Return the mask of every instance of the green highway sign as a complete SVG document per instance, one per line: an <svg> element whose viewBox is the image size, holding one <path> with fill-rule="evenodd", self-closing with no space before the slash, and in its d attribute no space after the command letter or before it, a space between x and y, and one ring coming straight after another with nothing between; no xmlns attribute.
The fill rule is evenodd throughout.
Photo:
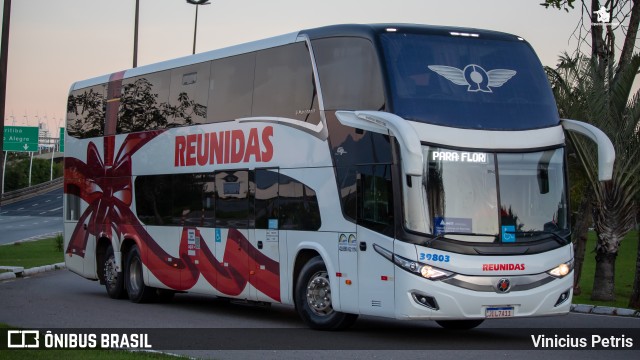
<svg viewBox="0 0 640 360"><path fill-rule="evenodd" d="M60 128L59 141L59 150L60 152L64 152L64 128Z"/></svg>
<svg viewBox="0 0 640 360"><path fill-rule="evenodd" d="M23 152L34 152L38 151L38 141L39 131L38 127L12 126L4 126L3 149L4 151Z"/></svg>

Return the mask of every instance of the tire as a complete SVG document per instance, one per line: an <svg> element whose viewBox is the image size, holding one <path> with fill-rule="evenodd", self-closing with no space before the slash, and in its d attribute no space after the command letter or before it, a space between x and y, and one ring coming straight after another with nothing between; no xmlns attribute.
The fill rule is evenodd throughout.
<svg viewBox="0 0 640 360"><path fill-rule="evenodd" d="M106 251L103 267L103 275L106 291L109 296L114 299L122 299L126 297L127 293L124 284L124 279L123 272L117 272L114 251L112 245L109 245Z"/></svg>
<svg viewBox="0 0 640 360"><path fill-rule="evenodd" d="M342 313L334 310L332 306L330 285L329 278L326 267L321 257L317 256L308 261L303 267L297 279L295 294L295 301L296 309L300 317L310 328L320 330L336 330L348 328L354 323L358 315Z"/></svg>
<svg viewBox="0 0 640 360"><path fill-rule="evenodd" d="M484 319L478 319L476 320L442 320L436 321L437 324L446 329L457 330L469 330L474 328L478 326L483 323Z"/></svg>
<svg viewBox="0 0 640 360"><path fill-rule="evenodd" d="M145 285L143 277L143 265L138 247L135 244L128 253L125 269L125 283L127 292L131 301L137 303L142 303L152 301L156 292L156 289Z"/></svg>

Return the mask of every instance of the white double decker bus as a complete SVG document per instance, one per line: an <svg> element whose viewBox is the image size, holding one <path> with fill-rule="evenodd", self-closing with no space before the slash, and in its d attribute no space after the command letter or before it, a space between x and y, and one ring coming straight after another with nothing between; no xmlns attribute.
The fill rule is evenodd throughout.
<svg viewBox="0 0 640 360"><path fill-rule="evenodd" d="M176 292L191 292L250 301L291 304L310 328L344 329L361 314L401 319L433 319L444 327L471 328L490 318L567 314L572 299L573 259L569 222L565 130L576 131L595 139L600 149L600 179L610 178L614 154L610 141L598 129L578 121L561 120L542 66L529 44L518 36L483 30L395 24L391 25L339 25L312 29L75 82L69 92L65 162L65 261L71 271L105 285L108 296L140 302L169 298Z"/></svg>

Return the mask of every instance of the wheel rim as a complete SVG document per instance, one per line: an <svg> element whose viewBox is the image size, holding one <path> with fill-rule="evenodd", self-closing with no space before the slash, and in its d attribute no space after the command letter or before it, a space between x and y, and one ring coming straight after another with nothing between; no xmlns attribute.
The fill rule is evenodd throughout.
<svg viewBox="0 0 640 360"><path fill-rule="evenodd" d="M108 288L113 288L116 286L117 278L117 272L116 268L115 259L113 255L112 255L105 261L104 270L104 277L106 284L110 287Z"/></svg>
<svg viewBox="0 0 640 360"><path fill-rule="evenodd" d="M331 292L329 278L326 271L321 271L314 274L310 279L307 286L307 302L310 308L316 315L323 316L330 315L333 311L331 299Z"/></svg>
<svg viewBox="0 0 640 360"><path fill-rule="evenodd" d="M129 271L129 279L130 291L137 294L140 290L142 282L142 269L140 261L138 257L134 257L130 262Z"/></svg>

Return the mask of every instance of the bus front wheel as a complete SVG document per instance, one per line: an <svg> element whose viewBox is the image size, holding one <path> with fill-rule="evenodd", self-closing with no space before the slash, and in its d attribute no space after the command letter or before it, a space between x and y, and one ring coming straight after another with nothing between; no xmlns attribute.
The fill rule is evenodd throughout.
<svg viewBox="0 0 640 360"><path fill-rule="evenodd" d="M295 294L295 302L297 311L304 322L311 328L321 330L334 330L347 328L353 324L357 318L358 315L342 313L334 310L332 306L332 296L331 292L330 281L326 267L321 257L317 256L308 261L303 267L297 279Z"/></svg>
<svg viewBox="0 0 640 360"><path fill-rule="evenodd" d="M155 289L147 286L144 284L143 273L143 267L140 254L138 247L135 244L128 253L125 269L125 283L127 292L131 301L137 303L149 302L153 297Z"/></svg>
<svg viewBox="0 0 640 360"><path fill-rule="evenodd" d="M125 298L127 294L125 290L124 282L123 277L123 273L117 271L116 263L115 259L114 252L112 245L109 245L106 251L104 264L103 267L103 274L106 290L109 296L114 299L120 299Z"/></svg>

